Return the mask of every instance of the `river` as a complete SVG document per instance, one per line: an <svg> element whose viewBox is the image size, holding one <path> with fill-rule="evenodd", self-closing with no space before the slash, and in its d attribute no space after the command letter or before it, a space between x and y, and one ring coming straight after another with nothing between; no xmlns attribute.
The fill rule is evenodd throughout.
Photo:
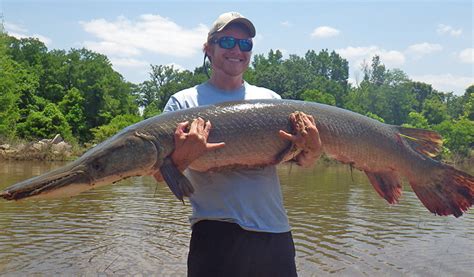
<svg viewBox="0 0 474 277"><path fill-rule="evenodd" d="M311 169L307 169L286 165L279 168L286 208L292 225L297 254L297 267L300 276L472 276L474 259L474 216L473 211L459 218L435 216L426 210L407 185L398 205L388 205L372 188L364 174L340 165L326 165L322 163ZM108 275L128 275L185 276L187 255L190 232L188 220L191 210L189 203L181 204L163 184L158 184L150 177L135 177L67 199L12 202L0 201L0 275L83 275L87 276ZM63 165L63 163L23 162L0 162L0 188Z"/></svg>

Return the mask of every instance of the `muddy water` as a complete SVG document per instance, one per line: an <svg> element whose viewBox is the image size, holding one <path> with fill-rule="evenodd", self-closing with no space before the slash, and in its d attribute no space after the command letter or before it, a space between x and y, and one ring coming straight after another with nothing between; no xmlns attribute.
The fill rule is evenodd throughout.
<svg viewBox="0 0 474 277"><path fill-rule="evenodd" d="M434 216L427 211L407 187L399 205L390 206L374 192L364 175L357 172L351 173L347 167L319 165L315 168L305 170L295 167L281 167L279 172L286 206L292 226L297 252L297 265L300 276L471 276L474 259L474 216L472 212L460 218ZM90 191L69 199L16 202L0 201L0 274L13 275L35 274L50 275L136 275L185 276L187 248L190 234L188 217L192 209L175 199L166 187L157 184L150 177L139 177L123 181L117 184ZM3 162L0 166L0 189L26 178L37 175L62 165L61 163Z"/></svg>

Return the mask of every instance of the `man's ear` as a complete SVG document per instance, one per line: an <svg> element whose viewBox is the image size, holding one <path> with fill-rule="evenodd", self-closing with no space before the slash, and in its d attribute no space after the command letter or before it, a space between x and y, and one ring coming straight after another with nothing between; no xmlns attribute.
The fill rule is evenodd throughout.
<svg viewBox="0 0 474 277"><path fill-rule="evenodd" d="M203 47L204 52L206 57L208 58L211 63L212 63L211 57L212 47L209 43L205 43Z"/></svg>

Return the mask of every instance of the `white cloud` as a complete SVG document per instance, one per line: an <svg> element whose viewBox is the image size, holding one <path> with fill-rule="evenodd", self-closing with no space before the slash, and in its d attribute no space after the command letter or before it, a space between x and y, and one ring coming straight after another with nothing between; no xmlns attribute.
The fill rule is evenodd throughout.
<svg viewBox="0 0 474 277"><path fill-rule="evenodd" d="M461 62L466 63L474 63L474 48L467 48L463 50L459 53L459 58Z"/></svg>
<svg viewBox="0 0 474 277"><path fill-rule="evenodd" d="M336 36L340 34L340 31L334 28L327 26L320 26L313 30L312 34L311 32L311 37L316 38L325 38L332 37Z"/></svg>
<svg viewBox="0 0 474 277"><path fill-rule="evenodd" d="M409 46L406 51L408 54L412 55L416 58L421 58L422 56L430 54L436 52L440 51L444 48L439 44L435 44L424 42L422 43L414 44Z"/></svg>
<svg viewBox="0 0 474 277"><path fill-rule="evenodd" d="M433 74L410 76L412 80L423 82L430 84L436 89L438 90L447 92L454 91L455 94L460 95L464 94L466 88L474 84L474 76L457 76L447 73L448 74L433 75Z"/></svg>
<svg viewBox="0 0 474 277"><path fill-rule="evenodd" d="M462 33L462 29L456 29L451 26L443 24L439 24L436 31L437 31L437 33L442 35L447 34L456 37L461 35Z"/></svg>
<svg viewBox="0 0 474 277"><path fill-rule="evenodd" d="M6 31L7 31L8 35L12 36L18 39L27 38L36 38L42 42L47 46L51 44L52 40L49 38L45 36L38 34L28 34L28 30L25 28L21 26L9 22L5 22L4 25Z"/></svg>
<svg viewBox="0 0 474 277"><path fill-rule="evenodd" d="M160 15L144 14L134 21L130 20L125 17L119 17L114 21L108 21L105 19L97 19L86 22L80 22L85 31L97 37L98 41L88 41L83 43L92 50L100 52L109 55L127 56L132 55L139 55L144 51L177 57L189 57L201 51L204 42L207 36L208 28L201 24L191 29L187 29Z"/></svg>
<svg viewBox="0 0 474 277"><path fill-rule="evenodd" d="M360 65L364 62L370 62L375 55L378 55L381 59L382 63L389 67L397 67L404 64L406 59L403 53L395 50L388 50L381 48L377 46L357 47L350 47L352 46L340 49L337 49L336 52L349 61L352 65L356 67Z"/></svg>
<svg viewBox="0 0 474 277"><path fill-rule="evenodd" d="M135 47L131 47L130 45L124 44L120 44L116 42L108 41L103 41L99 42L93 41L86 41L82 44L87 48L101 53L106 53L111 56L115 55L120 56L136 56L140 54L140 50Z"/></svg>
<svg viewBox="0 0 474 277"><path fill-rule="evenodd" d="M169 66L178 71L182 71L187 70L184 67L179 64L175 63L168 63L170 64L166 64L166 66Z"/></svg>
<svg viewBox="0 0 474 277"><path fill-rule="evenodd" d="M112 63L114 67L148 67L149 65L149 63L143 60L140 60L132 58L120 58L115 57L111 58L111 63Z"/></svg>
<svg viewBox="0 0 474 277"><path fill-rule="evenodd" d="M284 21L280 23L281 25L281 26L285 27L289 27L293 25L288 21Z"/></svg>
<svg viewBox="0 0 474 277"><path fill-rule="evenodd" d="M26 33L27 31L28 30L23 27L18 25L10 22L5 22L4 25L5 29L9 32Z"/></svg>

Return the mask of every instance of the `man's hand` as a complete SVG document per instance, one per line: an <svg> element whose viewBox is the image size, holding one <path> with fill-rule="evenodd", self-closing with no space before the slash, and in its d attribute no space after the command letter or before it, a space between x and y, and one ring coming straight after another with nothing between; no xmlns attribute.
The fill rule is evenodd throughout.
<svg viewBox="0 0 474 277"><path fill-rule="evenodd" d="M294 143L298 149L302 150L294 159L299 166L308 167L312 166L322 153L322 146L320 137L316 125L314 118L310 115L307 115L301 112L295 112L290 115L290 119L296 132L296 135L291 134L284 131L280 130L279 134L281 138L286 139Z"/></svg>
<svg viewBox="0 0 474 277"><path fill-rule="evenodd" d="M215 143L208 143L207 141L211 127L210 121L205 122L202 118L198 117L191 124L188 133L186 130L189 124L188 122L183 122L179 123L175 131L174 138L175 148L171 156L171 158L174 164L180 171L184 171L191 163L202 155L209 151L221 148L225 146L225 142ZM158 182L163 180L159 171L153 175Z"/></svg>

